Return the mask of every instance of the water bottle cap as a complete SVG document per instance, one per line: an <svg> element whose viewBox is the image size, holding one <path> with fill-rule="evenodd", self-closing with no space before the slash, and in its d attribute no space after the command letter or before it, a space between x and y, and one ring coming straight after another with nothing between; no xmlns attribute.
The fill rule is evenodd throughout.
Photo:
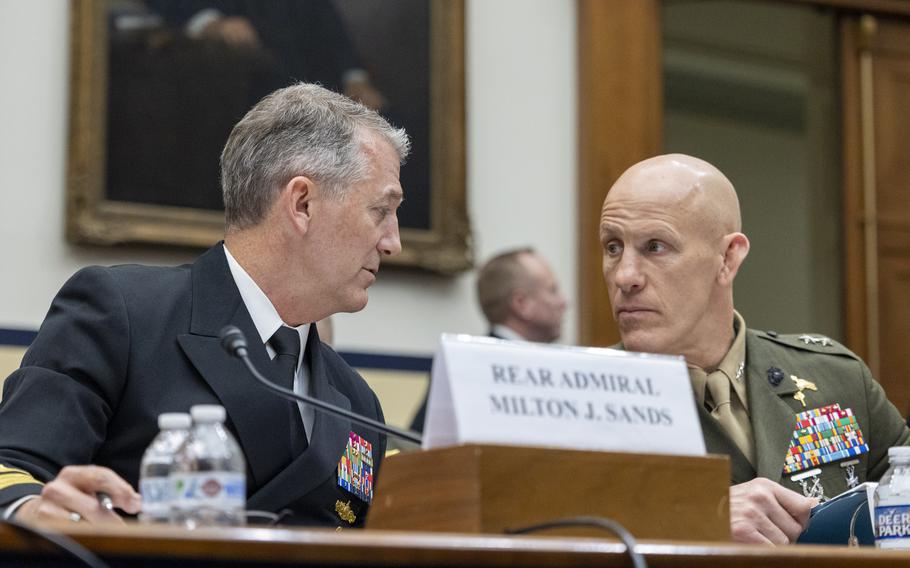
<svg viewBox="0 0 910 568"><path fill-rule="evenodd" d="M190 413L194 422L200 423L224 422L226 415L224 407L217 405L195 405L190 408Z"/></svg>
<svg viewBox="0 0 910 568"><path fill-rule="evenodd" d="M889 459L897 458L898 459L910 459L910 447L902 446L897 446L889 448L888 453Z"/></svg>
<svg viewBox="0 0 910 568"><path fill-rule="evenodd" d="M191 426L191 416L187 413L163 413L158 416L158 427L162 430L187 429Z"/></svg>

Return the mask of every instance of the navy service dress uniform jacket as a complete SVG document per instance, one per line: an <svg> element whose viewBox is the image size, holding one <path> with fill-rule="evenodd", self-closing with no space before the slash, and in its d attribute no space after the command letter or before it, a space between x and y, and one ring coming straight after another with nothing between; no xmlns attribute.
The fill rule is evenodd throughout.
<svg viewBox="0 0 910 568"><path fill-rule="evenodd" d="M785 457L796 426L796 414L838 403L842 409L852 409L864 439L869 445L869 452L859 455L855 470L859 482L879 479L888 467L887 451L890 446L910 445L910 433L902 416L887 399L883 390L861 359L837 342L829 340L813 342L802 336L747 330L746 343L746 381L750 419L755 440L756 466L750 463L704 408L698 409L708 453L728 454L731 460L731 484L742 483L757 477L766 477L796 492L802 492L801 485L790 479L793 474L784 474ZM818 477L828 498L847 490L846 473L840 464L848 459L818 466L821 471ZM814 383L818 390L804 390L806 407L793 397L799 390L791 375ZM777 383L769 377L772 368L779 369L784 377Z"/></svg>
<svg viewBox="0 0 910 568"><path fill-rule="evenodd" d="M195 404L221 404L227 409L227 425L239 443L247 463L247 509L276 512L290 508L291 514L282 522L308 525L343 526L362 525L368 504L337 485L337 467L352 431L372 444L375 477L385 450L385 439L374 430L317 411L307 450L292 458L288 402L265 390L249 376L242 363L222 350L217 333L227 324L238 326L249 340L250 359L266 374L271 362L229 271L223 248L219 243L190 265L166 268L129 265L106 268L92 267L79 271L61 288L20 368L5 381L0 413L0 509L27 494L35 494L67 464L94 464L109 467L137 488L141 456L157 432L157 416L164 412L185 412ZM304 364L310 365L311 394L325 401L377 420L384 420L379 402L364 380L329 347L320 342L314 325L305 348ZM355 518L335 511L347 502Z"/></svg>

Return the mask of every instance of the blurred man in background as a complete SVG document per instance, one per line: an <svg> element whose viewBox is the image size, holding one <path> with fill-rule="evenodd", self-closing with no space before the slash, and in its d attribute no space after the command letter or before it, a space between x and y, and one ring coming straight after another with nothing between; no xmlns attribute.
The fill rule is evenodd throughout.
<svg viewBox="0 0 910 568"><path fill-rule="evenodd" d="M560 289L552 271L544 259L531 248L521 248L507 251L496 255L487 261L479 270L477 282L477 296L482 311L490 326L489 335L500 339L549 343L556 341L561 335L564 315L567 307L567 302ZM412 422L411 429L422 432L424 427L427 401L425 397Z"/></svg>

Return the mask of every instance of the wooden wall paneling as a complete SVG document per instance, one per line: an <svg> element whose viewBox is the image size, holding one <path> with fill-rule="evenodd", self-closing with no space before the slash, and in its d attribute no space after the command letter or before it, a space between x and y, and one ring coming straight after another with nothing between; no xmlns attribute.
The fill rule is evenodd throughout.
<svg viewBox="0 0 910 568"><path fill-rule="evenodd" d="M910 335L910 177L908 173L910 150L906 142L906 134L910 128L910 118L906 111L910 95L910 21L880 18L878 22L872 50L874 69L872 82L874 115L874 168L877 208L878 297L879 301L878 328L879 352L878 377L892 402L904 413L910 411L910 353L907 348L907 339Z"/></svg>
<svg viewBox="0 0 910 568"><path fill-rule="evenodd" d="M850 17L841 19L841 48L842 106L844 211L845 321L845 337L847 345L864 359L869 355L866 334L866 299L864 239L863 177L862 158L862 133L859 57L861 49L859 19Z"/></svg>
<svg viewBox="0 0 910 568"><path fill-rule="evenodd" d="M852 348L865 357L891 400L902 413L910 412L910 353L905 346L910 333L910 182L907 172L910 151L903 138L910 127L910 118L905 111L906 101L910 100L910 21L863 16L844 20L844 100L845 140L845 245L847 276L847 341Z"/></svg>
<svg viewBox="0 0 910 568"><path fill-rule="evenodd" d="M579 118L579 190L578 209L579 283L579 343L585 345L611 345L620 339L612 317L601 268L601 248L598 237L599 215L602 203L609 188L622 172L636 162L659 153L662 147L662 78L660 0L578 0Z"/></svg>
<svg viewBox="0 0 910 568"><path fill-rule="evenodd" d="M824 8L833 8L843 11L850 11L866 13L876 13L896 15L910 15L910 3L906 0L782 0L788 2L813 5Z"/></svg>

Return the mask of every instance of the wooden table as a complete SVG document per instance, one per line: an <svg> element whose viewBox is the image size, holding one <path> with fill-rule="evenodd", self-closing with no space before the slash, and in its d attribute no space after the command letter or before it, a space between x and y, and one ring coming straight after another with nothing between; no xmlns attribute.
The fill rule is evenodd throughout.
<svg viewBox="0 0 910 568"><path fill-rule="evenodd" d="M110 566L285 566L289 565L320 566L496 567L503 566L564 567L631 566L623 546L617 542L597 539L535 536L498 536L390 531L336 531L319 529L232 528L188 531L166 527L129 526L104 528L67 524L53 527L101 556ZM831 568L835 566L866 567L910 565L910 552L896 552L807 545L776 548L727 544L659 541L642 541L638 548L651 567L705 566ZM61 557L7 526L0 526L0 565L65 566Z"/></svg>

